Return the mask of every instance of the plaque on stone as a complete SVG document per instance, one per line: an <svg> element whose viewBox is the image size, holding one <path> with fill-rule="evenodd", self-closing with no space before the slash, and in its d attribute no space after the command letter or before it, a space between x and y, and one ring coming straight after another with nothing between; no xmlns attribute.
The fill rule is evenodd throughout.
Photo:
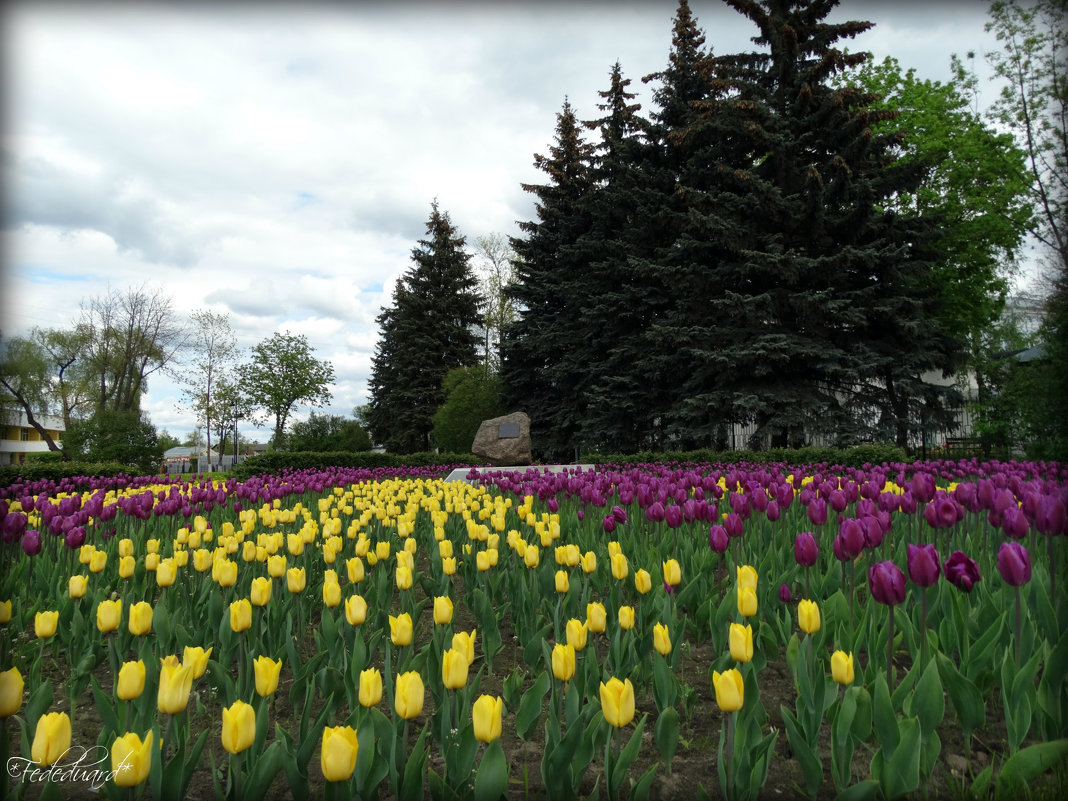
<svg viewBox="0 0 1068 801"><path fill-rule="evenodd" d="M512 439L520 437L520 425L516 422L500 423L498 429L498 439Z"/></svg>

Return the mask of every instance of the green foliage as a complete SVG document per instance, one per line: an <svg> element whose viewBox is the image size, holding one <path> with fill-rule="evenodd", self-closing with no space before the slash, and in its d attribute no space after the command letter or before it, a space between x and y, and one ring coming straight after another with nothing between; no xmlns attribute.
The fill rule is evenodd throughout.
<svg viewBox="0 0 1068 801"><path fill-rule="evenodd" d="M356 420L348 419L338 415L323 415L312 413L308 420L294 423L287 440L288 447L294 451L338 452L349 451L370 451L373 446L369 434Z"/></svg>
<svg viewBox="0 0 1068 801"><path fill-rule="evenodd" d="M443 380L450 369L476 364L478 338L473 332L482 319L479 310L481 300L469 262L472 257L465 251L466 241L434 202L426 227L427 235L412 252L412 265L395 285L391 307L383 309L377 319L381 335L375 349L370 380L370 403L367 418L374 440L391 452L400 453L429 448L433 414L444 401Z"/></svg>
<svg viewBox="0 0 1068 801"><path fill-rule="evenodd" d="M453 369L446 375L443 386L446 397L445 401L434 415L433 440L436 446L445 450L460 453L469 451L480 422L504 414L500 399L500 381L497 375L489 371L484 365L474 367Z"/></svg>
<svg viewBox="0 0 1068 801"><path fill-rule="evenodd" d="M71 479L101 477L111 477L131 474L130 465L115 463L102 463L83 461L28 461L20 465L7 465L0 468L0 486L9 486L20 480L27 482L44 481L53 481L58 482L64 479ZM92 488L90 482L75 482L76 491L85 491Z"/></svg>
<svg viewBox="0 0 1068 801"><path fill-rule="evenodd" d="M117 462L141 474L153 474L158 472L161 464L163 451L159 444L155 429L144 414L136 412L102 411L83 421L75 421L67 432L64 441L65 451L72 459L93 462Z"/></svg>
<svg viewBox="0 0 1068 801"><path fill-rule="evenodd" d="M323 453L313 452L273 451L249 458L234 467L230 474L235 480L243 481L254 475L274 474L289 470L322 469L333 467L364 469L441 466L443 475L449 471L444 468L469 465L474 466L469 453L436 453L424 452L408 454L377 453L372 451Z"/></svg>
<svg viewBox="0 0 1068 801"><path fill-rule="evenodd" d="M300 404L319 407L330 401L331 395L329 388L334 379L334 370L329 362L317 360L305 336L286 333L277 333L253 347L250 362L239 368L240 386L251 403L274 417L275 423L273 441L276 447L282 444L287 420L294 406Z"/></svg>
<svg viewBox="0 0 1068 801"><path fill-rule="evenodd" d="M771 464L776 463L794 466L817 465L821 464L860 468L866 465L874 465L907 462L908 456L904 449L890 444L872 444L839 449L830 447L807 447L798 449L776 448L761 450L703 450L656 452L647 451L631 454L582 453L579 462L593 464L631 464L654 463L679 464Z"/></svg>

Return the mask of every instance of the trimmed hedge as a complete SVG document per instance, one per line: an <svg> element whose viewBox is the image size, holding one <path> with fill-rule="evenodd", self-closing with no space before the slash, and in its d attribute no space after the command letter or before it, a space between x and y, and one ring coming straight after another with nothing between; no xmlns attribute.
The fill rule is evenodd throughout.
<svg viewBox="0 0 1068 801"><path fill-rule="evenodd" d="M629 465L645 463L735 464L746 463L766 464L779 463L794 466L824 464L861 468L866 464L874 465L909 461L905 450L890 444L873 444L844 448L822 447L807 447L799 449L776 448L758 451L749 450L713 451L708 449L682 452L643 452L632 454L582 454L580 462L593 464L612 464Z"/></svg>
<svg viewBox="0 0 1068 801"><path fill-rule="evenodd" d="M254 475L273 474L288 470L323 469L333 467L364 469L439 466L443 468L459 465L477 465L471 454L446 453L439 454L433 453L393 454L367 451L355 452L293 452L273 451L251 457L235 466L229 473L233 478L244 481Z"/></svg>
<svg viewBox="0 0 1068 801"><path fill-rule="evenodd" d="M45 460L29 460L22 465L9 465L0 467L0 487L7 487L21 480L22 482L50 481L59 482L66 479L101 477L114 477L120 475L134 475L130 466L117 463L99 463L72 461L60 462Z"/></svg>

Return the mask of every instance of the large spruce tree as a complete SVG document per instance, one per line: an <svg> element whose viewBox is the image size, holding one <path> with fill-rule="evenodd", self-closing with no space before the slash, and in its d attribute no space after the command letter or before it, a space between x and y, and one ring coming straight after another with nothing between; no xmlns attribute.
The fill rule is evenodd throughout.
<svg viewBox="0 0 1068 801"><path fill-rule="evenodd" d="M380 335L372 365L368 420L374 440L392 452L407 453L430 449L434 415L444 399L443 380L450 369L476 365L478 338L474 331L480 320L477 281L469 265L471 256L465 250L466 242L435 201L427 225L427 235L412 251L412 265L395 285L392 307L384 308L378 318Z"/></svg>
<svg viewBox="0 0 1068 801"><path fill-rule="evenodd" d="M678 288L669 317L677 353L693 367L680 366L680 400L672 415L675 425L705 426L711 414L755 426L754 444L798 445L815 434L843 441L865 437L878 427L904 445L912 425L936 413L942 391L921 379L926 372L952 369L956 345L938 325L934 299L924 293L930 271L931 219L894 214L893 198L916 189L924 175L917 166L893 162L896 133L874 133L873 124L894 114L872 108L873 98L855 89L830 86L832 74L862 64L868 54L846 54L835 43L870 28L865 22L828 23L833 0L726 0L757 26L760 51L707 58L702 66L712 92L696 104L698 118L674 137L704 143L699 168L686 172L680 192L687 200L689 221L663 271Z"/></svg>
<svg viewBox="0 0 1068 801"><path fill-rule="evenodd" d="M525 236L511 240L516 256L515 281L508 291L517 308L516 317L503 333L501 374L508 408L525 411L530 415L533 447L540 456L550 458L571 458L577 445L576 434L586 409L579 384L589 367L567 359L576 337L585 335L577 323L578 307L571 293L572 286L585 272L588 263L576 252L575 244L590 228L585 202L593 187L590 169L591 147L581 136L580 123L567 99L557 117L555 143L550 147L548 156L536 155L534 164L550 178L544 185L523 184L523 189L535 195L537 219L518 224Z"/></svg>

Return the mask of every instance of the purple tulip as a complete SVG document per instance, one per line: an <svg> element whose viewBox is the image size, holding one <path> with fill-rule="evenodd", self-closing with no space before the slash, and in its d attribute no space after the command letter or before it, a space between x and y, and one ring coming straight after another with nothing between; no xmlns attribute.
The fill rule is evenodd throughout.
<svg viewBox="0 0 1068 801"><path fill-rule="evenodd" d="M843 540L843 546L850 559L854 558L861 553L865 545L865 533L863 525L857 520L853 518L846 518L841 521L839 535Z"/></svg>
<svg viewBox="0 0 1068 801"><path fill-rule="evenodd" d="M1036 518L1036 526L1039 531L1048 535L1056 535L1065 533L1066 515L1065 504L1061 499L1051 495L1044 495L1039 502Z"/></svg>
<svg viewBox="0 0 1068 801"><path fill-rule="evenodd" d="M649 521L656 523L664 521L666 514L665 507L660 501L656 501L649 506L646 510L646 516Z"/></svg>
<svg viewBox="0 0 1068 801"><path fill-rule="evenodd" d="M21 540L21 544L22 548L27 555L32 557L40 553L42 548L41 537L38 530L33 529L24 531Z"/></svg>
<svg viewBox="0 0 1068 801"><path fill-rule="evenodd" d="M831 492L828 499L828 504L834 511L839 512L844 511L848 504L848 499L846 493L839 489L836 489Z"/></svg>
<svg viewBox="0 0 1068 801"><path fill-rule="evenodd" d="M816 540L811 532L801 532L795 539L794 549L795 559L799 565L809 567L814 566L818 558L819 549Z"/></svg>
<svg viewBox="0 0 1068 801"><path fill-rule="evenodd" d="M80 526L75 526L66 533L65 542L66 547L70 549L75 549L79 548L85 543L86 535L85 527Z"/></svg>
<svg viewBox="0 0 1068 801"><path fill-rule="evenodd" d="M551 513L557 513L559 508L559 503L555 497L553 497L548 500L547 505L548 511Z"/></svg>
<svg viewBox="0 0 1068 801"><path fill-rule="evenodd" d="M775 490L776 500L783 511L788 510L793 501L795 493L792 485L785 482L776 486Z"/></svg>
<svg viewBox="0 0 1068 801"><path fill-rule="evenodd" d="M664 519L668 527L673 529L678 528L682 525L683 519L683 510L679 505L671 504L664 509Z"/></svg>
<svg viewBox="0 0 1068 801"><path fill-rule="evenodd" d="M864 531L865 546L869 548L876 548L882 544L886 531L883 524L882 518L877 515L873 515L862 519L861 521Z"/></svg>
<svg viewBox="0 0 1068 801"><path fill-rule="evenodd" d="M781 602L786 603L790 603L792 600L792 594L790 588L787 584L783 583L779 589L779 597Z"/></svg>
<svg viewBox="0 0 1068 801"><path fill-rule="evenodd" d="M627 515L625 510L619 506L617 505L612 507L612 515L618 524L625 524L627 521Z"/></svg>
<svg viewBox="0 0 1068 801"><path fill-rule="evenodd" d="M605 533L610 534L614 532L616 525L616 518L610 514L605 516L602 523Z"/></svg>
<svg viewBox="0 0 1068 801"><path fill-rule="evenodd" d="M576 510L577 521L582 522L584 518L584 512L581 508L580 509Z"/></svg>
<svg viewBox="0 0 1068 801"><path fill-rule="evenodd" d="M1002 515L1001 526L1006 536L1016 539L1021 539L1026 536L1030 526L1027 516L1017 507L1014 506L1006 508Z"/></svg>
<svg viewBox="0 0 1068 801"><path fill-rule="evenodd" d="M723 525L729 537L733 538L741 536L744 532L744 522L742 518L735 513L731 512L724 516Z"/></svg>
<svg viewBox="0 0 1068 801"><path fill-rule="evenodd" d="M808 506L807 512L810 522L815 526L821 526L827 523L827 505L823 498L814 498Z"/></svg>
<svg viewBox="0 0 1068 801"><path fill-rule="evenodd" d="M743 494L733 493L729 499L729 504L732 512L736 514L744 520L749 518L751 512L749 498Z"/></svg>
<svg viewBox="0 0 1068 801"><path fill-rule="evenodd" d="M832 542L832 550L836 559L841 562L848 562L850 561L855 557L850 555L847 551L843 537L840 534L835 536Z"/></svg>
<svg viewBox="0 0 1068 801"><path fill-rule="evenodd" d="M765 510L766 518L771 522L775 522L779 520L781 515L778 503L774 500L770 500Z"/></svg>
<svg viewBox="0 0 1068 801"><path fill-rule="evenodd" d="M726 529L721 525L713 525L710 529L709 540L710 548L715 552L721 554L725 552L729 546L729 538Z"/></svg>
<svg viewBox="0 0 1068 801"><path fill-rule="evenodd" d="M891 561L882 561L872 566L869 570L869 585L872 598L877 602L888 605L900 604L904 599L906 579L904 573Z"/></svg>
<svg viewBox="0 0 1068 801"><path fill-rule="evenodd" d="M913 476L910 487L913 496L919 503L926 503L930 501L934 498L936 489L936 484L934 476L920 471Z"/></svg>
<svg viewBox="0 0 1068 801"><path fill-rule="evenodd" d="M907 544L907 565L910 579L917 585L924 588L932 586L936 583L940 572L940 557L934 545L919 545Z"/></svg>
<svg viewBox="0 0 1068 801"><path fill-rule="evenodd" d="M948 581L959 589L965 592L970 592L975 583L982 580L977 562L966 555L962 551L956 550L943 565L944 572Z"/></svg>
<svg viewBox="0 0 1068 801"><path fill-rule="evenodd" d="M997 567L1004 581L1011 586L1021 586L1029 582L1031 578L1031 564L1028 552L1024 546L1017 542L1005 542L1000 547L997 557Z"/></svg>

